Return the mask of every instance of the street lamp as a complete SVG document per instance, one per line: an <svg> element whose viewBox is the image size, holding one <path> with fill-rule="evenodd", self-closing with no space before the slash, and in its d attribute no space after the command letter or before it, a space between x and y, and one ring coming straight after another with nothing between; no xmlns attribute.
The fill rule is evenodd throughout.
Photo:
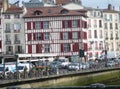
<svg viewBox="0 0 120 89"><path fill-rule="evenodd" d="M90 41L90 43L92 46L92 54L93 52L92 58L95 57L94 48L94 44L93 46L94 42L95 41Z"/></svg>
<svg viewBox="0 0 120 89"><path fill-rule="evenodd" d="M70 44L71 48L70 46L71 50L71 61L73 61L73 49L74 41L71 41L71 46Z"/></svg>

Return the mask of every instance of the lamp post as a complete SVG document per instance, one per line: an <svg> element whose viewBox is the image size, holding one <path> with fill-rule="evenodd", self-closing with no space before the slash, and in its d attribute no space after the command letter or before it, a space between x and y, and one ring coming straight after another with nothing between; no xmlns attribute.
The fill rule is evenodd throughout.
<svg viewBox="0 0 120 89"><path fill-rule="evenodd" d="M90 41L90 43L92 46L92 53L93 53L92 57L96 56L94 54L94 44L93 46L94 42L95 41Z"/></svg>
<svg viewBox="0 0 120 89"><path fill-rule="evenodd" d="M73 48L74 42L72 40L71 45L71 61L73 61Z"/></svg>

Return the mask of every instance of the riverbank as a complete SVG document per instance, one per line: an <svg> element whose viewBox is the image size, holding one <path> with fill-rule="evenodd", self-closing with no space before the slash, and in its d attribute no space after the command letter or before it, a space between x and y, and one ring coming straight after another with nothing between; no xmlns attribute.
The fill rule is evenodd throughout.
<svg viewBox="0 0 120 89"><path fill-rule="evenodd" d="M17 86L23 88L34 88L49 87L58 87L73 86L85 86L95 83L103 83L103 84L107 81L115 78L119 78L120 76L120 69L118 68L113 68L109 69L93 70L89 71L91 70L88 71L88 70L80 72L80 71L74 73L74 72L72 73L61 75L48 76L35 78L34 79L24 80L22 79L21 81L20 79L12 82L6 81L6 83L0 85L0 88L4 89L2 88L4 87L13 86Z"/></svg>

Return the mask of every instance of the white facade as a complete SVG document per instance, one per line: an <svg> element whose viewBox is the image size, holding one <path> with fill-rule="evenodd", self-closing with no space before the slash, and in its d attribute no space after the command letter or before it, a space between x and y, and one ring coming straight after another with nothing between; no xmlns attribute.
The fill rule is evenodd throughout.
<svg viewBox="0 0 120 89"><path fill-rule="evenodd" d="M88 40L87 38L88 44L88 59L94 59L95 61L95 59L100 57L101 54L104 49L104 27L102 15L102 11L98 9L88 9L88 14L87 12L88 18L87 22L88 20L88 30L87 34L88 32L87 36Z"/></svg>
<svg viewBox="0 0 120 89"><path fill-rule="evenodd" d="M119 20L119 12L114 10L115 9L111 6L113 5L108 5L108 7L105 11L104 9L103 15L104 21L104 27L105 31L104 29L105 33L105 42L106 50L109 52L115 52L117 56L120 55L120 30L119 23L120 25Z"/></svg>

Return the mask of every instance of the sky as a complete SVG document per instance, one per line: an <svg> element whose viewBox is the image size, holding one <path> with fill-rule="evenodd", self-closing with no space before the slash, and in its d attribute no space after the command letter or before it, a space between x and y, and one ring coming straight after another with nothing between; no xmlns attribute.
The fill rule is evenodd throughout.
<svg viewBox="0 0 120 89"><path fill-rule="evenodd" d="M120 2L120 0L81 0L84 7L85 6L90 7L97 8L97 6L100 8L105 9L103 8L107 8L108 4L112 4L115 8L117 10L119 10ZM31 0L19 0L21 3L22 1L27 2ZM18 0L9 0L11 3L16 1ZM40 0L40 1L41 1L42 0Z"/></svg>

